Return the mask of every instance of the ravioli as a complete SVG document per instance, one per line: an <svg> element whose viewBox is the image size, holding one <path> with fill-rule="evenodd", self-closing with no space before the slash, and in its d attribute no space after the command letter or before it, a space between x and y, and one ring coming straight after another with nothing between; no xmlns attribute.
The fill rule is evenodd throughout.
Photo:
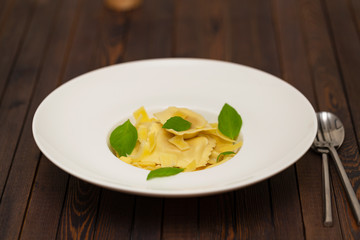
<svg viewBox="0 0 360 240"><path fill-rule="evenodd" d="M198 132L209 130L216 130L216 128L210 125L203 116L186 108L169 107L169 108L161 112L155 113L154 116L159 119L159 121L163 124L170 118L176 116L182 117L184 119L190 122L191 124L191 128L185 131L183 131L179 132L172 129L170 129L166 130L175 135L178 135L183 136L184 139L192 138L192 137L196 136Z"/></svg>
<svg viewBox="0 0 360 240"><path fill-rule="evenodd" d="M242 145L241 141L237 142L224 136L217 128L217 123L210 124L204 117L197 113L186 108L169 107L168 109L153 114L155 118L150 118L143 106L133 113L136 122L135 124L138 134L138 139L135 147L131 154L127 156L121 156L119 159L134 166L150 170L166 167L176 167L185 169L185 171L193 171L203 169L221 164L232 157L227 155L218 163L219 154L227 151L238 152ZM167 129L163 128L164 123L173 116L178 116L190 122L192 126L187 130L178 132L172 129Z"/></svg>

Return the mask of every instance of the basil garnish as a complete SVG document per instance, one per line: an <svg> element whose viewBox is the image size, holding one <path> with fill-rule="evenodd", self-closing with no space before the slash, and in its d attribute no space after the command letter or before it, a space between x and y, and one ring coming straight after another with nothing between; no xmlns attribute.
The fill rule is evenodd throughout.
<svg viewBox="0 0 360 240"><path fill-rule="evenodd" d="M225 103L218 117L218 128L222 134L234 140L238 137L242 125L242 121L241 117L233 107L226 103Z"/></svg>
<svg viewBox="0 0 360 240"><path fill-rule="evenodd" d="M235 152L229 151L225 152L223 152L219 154L217 158L217 162L219 162L220 157L223 156L228 155L235 154Z"/></svg>
<svg viewBox="0 0 360 240"><path fill-rule="evenodd" d="M153 179L151 178L163 177L175 175L185 170L181 168L167 167L163 167L165 168L161 168L154 170L153 170L148 174L147 179L148 180Z"/></svg>
<svg viewBox="0 0 360 240"><path fill-rule="evenodd" d="M119 126L114 130L113 131L110 136L110 144L114 150L118 153L119 156L126 156L130 154L133 150L136 144L138 137L137 130L131 123L128 119L125 123Z"/></svg>
<svg viewBox="0 0 360 240"><path fill-rule="evenodd" d="M179 132L179 131L183 131L188 130L191 126L191 122L190 122L186 120L181 117L177 116L174 116L167 120L163 126L163 128L168 129L172 129Z"/></svg>

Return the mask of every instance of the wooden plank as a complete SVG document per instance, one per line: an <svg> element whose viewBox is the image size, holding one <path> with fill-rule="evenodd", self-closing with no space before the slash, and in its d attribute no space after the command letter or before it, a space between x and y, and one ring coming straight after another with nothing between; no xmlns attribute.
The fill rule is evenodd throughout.
<svg viewBox="0 0 360 240"><path fill-rule="evenodd" d="M110 65L118 63L122 61L124 53L125 48L126 38L128 35L129 17L124 13L120 13L108 10L107 8L102 8L101 18L99 22L100 26L100 38L96 48L96 57L99 61L95 61L96 67Z"/></svg>
<svg viewBox="0 0 360 240"><path fill-rule="evenodd" d="M359 36L349 8L346 2L335 0L326 0L324 7L327 13L327 18L331 27L332 34L335 47L337 60L340 68L340 75L343 81L346 98L351 114L351 118L347 122L351 126L354 122L355 132L357 136L357 142L354 135L351 133L349 141L344 144L342 151L346 157L341 160L346 161L347 173L351 180L357 194L358 199L360 199L359 177L360 173L360 169L359 152L358 148L360 140L360 108L359 104L360 100L359 94L360 88L359 80L360 68L360 45ZM360 238L360 227L349 227L354 223L352 218L348 211L341 211L340 213L341 222L343 231L344 238ZM345 209L350 210L347 206L347 201L343 202L339 202L339 205Z"/></svg>
<svg viewBox="0 0 360 240"><path fill-rule="evenodd" d="M271 8L269 0L265 2L260 0L250 1L242 0L240 1L230 0L230 15L231 27L230 31L231 57L231 61L257 68L275 75L280 76L279 62L277 53L273 26L272 23Z"/></svg>
<svg viewBox="0 0 360 240"><path fill-rule="evenodd" d="M360 35L360 2L357 0L349 0L349 6L351 13L356 25L357 29L358 35Z"/></svg>
<svg viewBox="0 0 360 240"><path fill-rule="evenodd" d="M306 48L301 23L301 17L299 9L298 1L292 0L276 0L273 4L279 42L279 50L283 74L283 78L302 92L316 109L317 102L315 97L311 74L306 53ZM308 238L315 236L319 239L328 239L332 237L338 237L342 234L338 221L335 207L333 211L335 224L332 228L327 228L323 227L323 206L321 176L321 162L320 155L309 152L297 162L296 167L302 209L302 213L305 235ZM281 236L287 236L291 232L296 232L295 236L304 236L299 231L303 229L296 228ZM298 226L302 223L291 224L291 227ZM290 201L299 201L297 198ZM292 190L288 188L285 192ZM290 207L288 211L292 211Z"/></svg>
<svg viewBox="0 0 360 240"><path fill-rule="evenodd" d="M235 237L236 226L237 218L235 209L234 192L212 196L199 198L199 239L234 239Z"/></svg>
<svg viewBox="0 0 360 240"><path fill-rule="evenodd" d="M272 218L271 214L270 195L268 185L268 181L262 181L262 182L252 186L236 191L236 197L235 204L236 208L237 230L236 237L240 239L275 239L274 227Z"/></svg>
<svg viewBox="0 0 360 240"><path fill-rule="evenodd" d="M80 180L72 176L70 179L68 190L65 201L60 224L60 228L56 239L92 239L94 236L94 228L96 220L97 210L98 205L100 188L95 187L90 184Z"/></svg>
<svg viewBox="0 0 360 240"><path fill-rule="evenodd" d="M313 88L313 83L309 65L307 59L306 48L304 40L304 33L302 32L301 19L299 8L300 6L298 0L273 0L274 16L278 41L278 46L281 60L282 78L294 86L309 100L312 105L316 108L315 90Z"/></svg>
<svg viewBox="0 0 360 240"><path fill-rule="evenodd" d="M341 69L340 69L346 93L347 98L351 112L352 117L357 135L358 141L360 141L360 115L359 111L360 107L359 104L360 99L359 95L360 89L359 77L360 69L359 70L360 62L360 42L355 23L353 21L350 10L349 10L344 2L336 0L329 0L325 1L327 11L327 15L330 22L337 56Z"/></svg>
<svg viewBox="0 0 360 240"><path fill-rule="evenodd" d="M162 239L183 239L185 240L198 239L198 198L187 198L183 199L177 198L175 199L165 199L164 206L164 213L162 235Z"/></svg>
<svg viewBox="0 0 360 240"><path fill-rule="evenodd" d="M6 6L8 6L11 0L0 0L0 14L4 14L5 13L7 9Z"/></svg>
<svg viewBox="0 0 360 240"><path fill-rule="evenodd" d="M131 61L149 58L159 58L170 57L172 48L173 16L174 7L172 1L162 0L154 0L150 2L144 1L143 2L142 6L130 15L130 28L127 39L126 47L124 55L124 61Z"/></svg>
<svg viewBox="0 0 360 240"><path fill-rule="evenodd" d="M331 189L332 193L333 227L323 227L323 206L321 178L321 159L319 155L313 152L309 152L296 164L297 168L300 194L304 221L304 232L306 239L342 239L341 231L335 201L333 188Z"/></svg>
<svg viewBox="0 0 360 240"><path fill-rule="evenodd" d="M38 172L35 179L34 185L31 191L31 197L21 233L21 238L26 239L34 238L45 239L54 239L57 232L60 214L64 199L69 176L63 171L52 164L49 160L42 156L39 163ZM24 149L24 145L28 145L29 141L33 143L33 137L30 131L33 116L36 109L45 96L58 85L59 79L63 73L64 61L67 57L74 29L76 25L79 6L79 1L67 0L69 1L63 1L63 5L57 9L59 13L54 26L54 31L49 41L49 49L46 53L43 66L33 98L24 129L30 132L23 135L19 144L19 150ZM32 179L23 178L22 181L31 183ZM22 198L15 201L17 202L26 201L26 198ZM32 151L40 151L34 145Z"/></svg>
<svg viewBox="0 0 360 240"><path fill-rule="evenodd" d="M0 36L1 38L1 33L6 20L13 7L13 5L14 1L10 0L1 0L0 3Z"/></svg>
<svg viewBox="0 0 360 240"><path fill-rule="evenodd" d="M321 1L313 1L301 0L302 7L303 23L306 39L307 51L314 81L315 81L315 88L319 105L319 109L333 112L341 119L345 126L346 136L343 146L339 151L340 157L349 176L354 185L356 191L358 184L356 175L359 176L359 157L357 148L357 144L344 91L340 73L331 38L332 34L329 31L329 26L326 21L326 17L323 6ZM341 183L337 177L332 177L338 213L340 219L342 235L346 238L349 236L356 238L359 230L355 223L350 210ZM336 175L336 171L332 171L332 176Z"/></svg>
<svg viewBox="0 0 360 240"><path fill-rule="evenodd" d="M78 26L74 36L74 42L71 47L70 52L66 64L64 72L61 79L60 78L61 83L67 82L73 78L92 70L101 67L99 62L96 58L97 54L99 54L99 43L102 37L101 32L102 31L100 21L102 19L104 12L104 8L101 0L94 0L87 3L84 2L80 13L81 14Z"/></svg>
<svg viewBox="0 0 360 240"><path fill-rule="evenodd" d="M9 78L10 73L17 57L17 53L22 44L25 35L27 31L28 23L30 23L32 18L33 1L17 1L9 14L6 24L4 25L0 39L0 102L5 101L4 90ZM14 151L15 151L17 139L18 139L22 122L20 118L17 122L12 120L8 123L6 117L7 117L6 108L12 110L12 108L21 105L21 101L15 101L14 105L8 103L8 106L3 106L3 108L0 118L1 123L0 128L1 135L0 136L0 157L2 166L0 169L0 193L3 192L5 184L11 164ZM9 131L9 134L5 134L6 131ZM17 119L17 114L15 114L15 119ZM12 131L8 130L12 128ZM19 71L15 69L14 71Z"/></svg>
<svg viewBox="0 0 360 240"><path fill-rule="evenodd" d="M33 16L34 10L36 5L34 1L27 0L23 1L19 0L12 0L14 1L12 9L11 7L8 13L4 15L3 23L0 34L0 53L1 51L0 60L0 98L2 95L12 68L15 63L18 53L22 45L23 41L28 29L30 23ZM4 21L6 16L6 22Z"/></svg>
<svg viewBox="0 0 360 240"><path fill-rule="evenodd" d="M291 167L278 174L270 180L271 186L272 207L274 213L273 218L275 229L274 228L276 239L304 239L303 225L298 190L295 185L296 181L296 171L294 167ZM294 183L289 185L289 182Z"/></svg>
<svg viewBox="0 0 360 240"><path fill-rule="evenodd" d="M222 60L226 59L226 13L228 5L227 2L216 0L199 0L190 2L179 1L176 6L176 10L175 14L176 20L175 24L174 54L178 57L192 57L218 59Z"/></svg>
<svg viewBox="0 0 360 240"><path fill-rule="evenodd" d="M100 205L99 210L99 215L97 220L96 229L95 239L130 239L131 235L131 230L133 221L135 204L134 197L135 196L107 190L102 190Z"/></svg>
<svg viewBox="0 0 360 240"><path fill-rule="evenodd" d="M39 164L39 170L37 170L43 174L38 175L33 186L29 205L25 217L21 233L21 239L55 239L57 233L60 215L64 200L68 181L68 175L60 169L52 164L49 160L44 157L42 157ZM25 198L14 200L17 202L29 200ZM54 179L58 179L55 182Z"/></svg>
<svg viewBox="0 0 360 240"><path fill-rule="evenodd" d="M138 240L136 239L152 240L161 239L162 216L163 210L163 198L137 197L136 200L136 205L134 217L134 225L132 230L131 239Z"/></svg>
<svg viewBox="0 0 360 240"><path fill-rule="evenodd" d="M25 39L21 53L7 86L0 109L0 119L1 125L0 130L2 137L1 141L7 149L3 151L13 151L7 155L8 159L4 158L4 162L11 162L20 133L23 127L23 122L28 110L28 106L31 99L33 89L36 83L39 72L47 46L48 38L52 29L54 17L57 9L59 7L57 2L52 2L47 4L38 5L34 14L33 20L30 24L29 31ZM20 231L27 202L39 157L39 152L32 140L31 125L31 120L29 120L23 131L24 140L30 140L27 142L21 142L18 147L23 147L20 151L16 152L10 173L9 173L6 187L3 193L0 208L0 238L7 238L12 239L17 237Z"/></svg>

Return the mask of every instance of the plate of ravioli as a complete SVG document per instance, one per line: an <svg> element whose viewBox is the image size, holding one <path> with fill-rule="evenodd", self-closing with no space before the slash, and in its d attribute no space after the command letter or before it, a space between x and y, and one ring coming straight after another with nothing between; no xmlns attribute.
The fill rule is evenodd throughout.
<svg viewBox="0 0 360 240"><path fill-rule="evenodd" d="M315 112L309 101L294 87L275 76L253 68L238 64L214 60L177 58L134 61L106 67L79 76L62 85L49 94L38 107L33 119L33 133L35 141L42 153L52 162L67 173L90 183L113 190L134 194L159 197L188 197L208 195L239 189L269 178L289 167L302 157L311 145L316 133L317 123Z"/></svg>

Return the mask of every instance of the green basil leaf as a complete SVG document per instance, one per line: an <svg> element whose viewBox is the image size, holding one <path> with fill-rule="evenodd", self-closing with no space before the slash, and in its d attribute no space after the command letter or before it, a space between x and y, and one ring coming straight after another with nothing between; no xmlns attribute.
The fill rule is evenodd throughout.
<svg viewBox="0 0 360 240"><path fill-rule="evenodd" d="M130 154L133 150L136 144L138 137L137 130L131 123L128 119L125 123L119 126L114 130L113 131L110 136L110 144L114 150L118 153L119 156L126 156Z"/></svg>
<svg viewBox="0 0 360 240"><path fill-rule="evenodd" d="M225 152L223 152L219 154L217 158L217 162L219 162L220 157L223 156L228 155L235 154L235 152L229 151Z"/></svg>
<svg viewBox="0 0 360 240"><path fill-rule="evenodd" d="M163 177L175 175L185 170L181 168L167 167L163 167L165 168L161 168L154 170L153 170L148 174L147 179L148 180L153 179L151 178Z"/></svg>
<svg viewBox="0 0 360 240"><path fill-rule="evenodd" d="M188 130L191 126L191 122L190 122L186 120L181 117L177 116L174 116L167 120L163 126L163 128L168 129L172 129L176 131L183 131Z"/></svg>
<svg viewBox="0 0 360 240"><path fill-rule="evenodd" d="M233 107L226 103L225 103L218 117L218 128L222 134L234 140L238 137L242 125L242 121L241 117Z"/></svg>

